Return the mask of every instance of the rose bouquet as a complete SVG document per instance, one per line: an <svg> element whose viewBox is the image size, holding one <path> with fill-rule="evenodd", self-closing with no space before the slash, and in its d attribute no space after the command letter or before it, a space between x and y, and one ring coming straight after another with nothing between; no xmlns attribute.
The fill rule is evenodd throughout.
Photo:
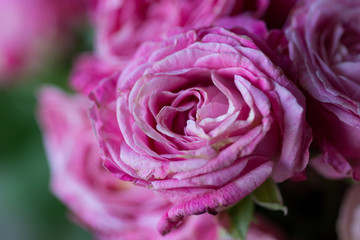
<svg viewBox="0 0 360 240"><path fill-rule="evenodd" d="M253 221L254 203L268 209L286 211L277 183L306 180L306 171L311 167L327 178L337 179L349 177L359 181L360 158L359 79L360 30L359 26L360 2L353 0L340 1L336 0L292 1L271 0L169 1L162 0L144 1L99 0L94 3L91 14L95 35L94 52L81 55L76 62L69 83L77 93L73 97L53 88L44 88L39 95L39 117L51 170L53 192L70 208L73 219L90 230L100 239L285 239L284 234L257 214ZM350 239L344 231L349 228L349 207L343 207L338 229L342 239ZM346 200L352 209L357 201ZM359 197L357 191L348 194L354 198Z"/></svg>

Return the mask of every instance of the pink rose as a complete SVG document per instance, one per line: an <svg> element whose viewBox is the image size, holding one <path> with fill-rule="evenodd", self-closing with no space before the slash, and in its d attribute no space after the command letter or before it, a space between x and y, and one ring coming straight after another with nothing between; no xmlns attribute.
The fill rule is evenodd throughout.
<svg viewBox="0 0 360 240"><path fill-rule="evenodd" d="M39 67L40 63L44 56L50 41L53 39L55 19L53 15L53 10L49 1L39 0L0 0L0 82L0 86L8 84L15 78L23 74L31 71Z"/></svg>
<svg viewBox="0 0 360 240"><path fill-rule="evenodd" d="M101 58L113 61L114 59L121 62L130 58L134 53L139 45L146 41L160 40L167 35L168 31L173 31L175 27L187 28L185 29L211 26L216 20L222 17L229 16L234 16L245 11L253 11L252 15L261 16L266 10L269 4L269 0L183 0L154 0L150 1L142 0L125 1L121 0L99 0L97 6L95 15L96 29L96 48Z"/></svg>
<svg viewBox="0 0 360 240"><path fill-rule="evenodd" d="M297 7L292 16L290 24L286 30L286 34L289 40L290 57L298 67L300 84L309 95L309 120L314 130L315 142L324 154L314 160L313 163L321 172L330 177L339 177L351 176L355 179L360 180L360 113L359 109L360 103L359 91L360 87L360 46L359 42L360 34L360 1L354 0L318 0L316 1L305 1Z"/></svg>
<svg viewBox="0 0 360 240"><path fill-rule="evenodd" d="M270 53L265 44L244 29L236 28L237 34L221 28L208 28L197 30L190 30L185 33L173 36L162 42L150 42L141 46L134 58L118 77L113 77L101 82L90 98L95 102L90 114L103 152L106 167L120 179L133 182L160 192L177 204L168 211L159 225L160 230L163 234L167 232L186 216L207 212L215 213L227 206L234 204L250 193L270 177L279 182L286 180L304 169L308 160L308 147L311 137L305 121L304 97L296 87L285 77L280 68L275 65L263 51Z"/></svg>
<svg viewBox="0 0 360 240"><path fill-rule="evenodd" d="M107 59L111 59L115 58L124 59L130 58L136 50L139 45L145 41L152 40L160 40L171 29L175 27L194 27L208 25L212 23L216 18L230 12L235 1L233 0L211 0L207 1L199 0L184 1L168 0L159 0L149 1L141 0L127 1L117 0L113 1L109 0L99 0L96 15L96 34L97 42L96 47L101 56Z"/></svg>
<svg viewBox="0 0 360 240"><path fill-rule="evenodd" d="M161 217L162 212L171 206L168 202L147 189L138 187L115 178L103 168L98 148L87 113L88 102L83 96L70 96L55 88L46 87L41 90L39 101L39 116L43 131L45 144L51 170L51 185L54 192L72 211L73 219L94 232L98 239L105 240L116 240L121 239L132 240L196 240L200 239L209 240L235 240L220 223L216 217L209 215L193 216L164 238L156 230L156 223ZM247 240L269 240L278 239L279 233L276 229L262 219L251 224L248 235Z"/></svg>
<svg viewBox="0 0 360 240"><path fill-rule="evenodd" d="M337 231L339 240L356 240L360 239L360 230L359 226L360 222L360 185L357 184L350 187L346 194L344 198L341 206L337 223Z"/></svg>

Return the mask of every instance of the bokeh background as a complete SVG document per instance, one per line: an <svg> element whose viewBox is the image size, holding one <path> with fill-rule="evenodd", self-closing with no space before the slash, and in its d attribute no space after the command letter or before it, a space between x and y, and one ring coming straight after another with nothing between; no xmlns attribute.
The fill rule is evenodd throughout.
<svg viewBox="0 0 360 240"><path fill-rule="evenodd" d="M37 101L36 96L39 89L44 85L50 84L58 86L67 91L71 91L67 85L67 81L73 63L80 52L92 50L92 31L88 23L83 21L82 24L78 25L67 32L67 41L62 45L53 45L54 49L49 51L46 59L40 62L40 67L34 72L26 74L21 73L9 80L5 85L0 87L0 240L33 240L52 239L56 240L65 239L72 240L93 239L89 233L69 220L67 209L52 195L49 186L49 170L43 146L41 133L37 121Z"/></svg>

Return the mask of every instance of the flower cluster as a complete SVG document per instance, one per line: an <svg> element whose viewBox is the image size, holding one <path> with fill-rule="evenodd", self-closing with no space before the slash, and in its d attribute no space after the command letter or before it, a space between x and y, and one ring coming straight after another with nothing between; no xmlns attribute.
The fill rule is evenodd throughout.
<svg viewBox="0 0 360 240"><path fill-rule="evenodd" d="M78 57L69 82L78 95L70 96L54 88L44 88L39 95L39 117L51 169L53 191L70 209L74 218L101 239L243 239L247 234L237 227L241 223L250 226L246 239L284 239L283 234L257 214L256 221L246 220L246 211L237 211L236 206L250 201L269 208L286 210L276 184L288 180L293 181L306 180L306 168L311 166L324 176L332 179L349 178L360 181L360 62L360 2L356 0L303 0L293 1L271 0L193 0L137 0L133 1L111 0L98 0L90 10L94 28L94 51ZM352 239L358 239L360 235L349 221L348 215L358 218L349 208L359 205L357 189L348 194L353 196L339 221L339 232L344 236L349 234L346 229L351 228Z"/></svg>

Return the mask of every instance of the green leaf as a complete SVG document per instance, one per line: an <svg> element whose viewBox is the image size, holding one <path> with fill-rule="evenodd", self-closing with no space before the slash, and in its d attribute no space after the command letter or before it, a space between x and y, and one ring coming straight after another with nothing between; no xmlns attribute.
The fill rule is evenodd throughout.
<svg viewBox="0 0 360 240"><path fill-rule="evenodd" d="M283 205L283 200L279 189L277 185L270 179L267 180L251 194L251 197L254 202L258 205L265 208L272 210L279 210L284 212L284 215L287 215L287 207Z"/></svg>
<svg viewBox="0 0 360 240"><path fill-rule="evenodd" d="M232 224L231 234L236 238L238 239L245 240L247 235L248 230L250 223L253 218L254 209L254 205L250 197L248 196L247 196L229 210L229 214L231 218Z"/></svg>

